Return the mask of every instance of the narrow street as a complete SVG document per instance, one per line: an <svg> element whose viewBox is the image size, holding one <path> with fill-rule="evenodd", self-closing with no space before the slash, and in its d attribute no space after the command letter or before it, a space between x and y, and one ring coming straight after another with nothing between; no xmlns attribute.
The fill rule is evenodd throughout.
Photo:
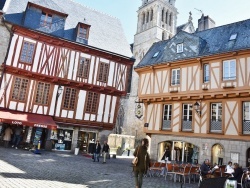
<svg viewBox="0 0 250 188"><path fill-rule="evenodd" d="M134 183L134 179L132 175L132 169L130 165L131 159L123 158L109 159L106 164L102 164L102 157L99 162L92 162L92 159L80 155L76 156L67 152L50 152L44 151L41 155L32 153L32 152L19 149L10 148L6 149L1 147L0 150L0 188L43 188L47 187L54 188L85 188L83 187L92 188L131 188L135 187ZM163 177L145 177L143 183L143 188L180 188L181 184L169 180L165 181ZM192 183L181 186L184 188L197 188L197 183Z"/></svg>

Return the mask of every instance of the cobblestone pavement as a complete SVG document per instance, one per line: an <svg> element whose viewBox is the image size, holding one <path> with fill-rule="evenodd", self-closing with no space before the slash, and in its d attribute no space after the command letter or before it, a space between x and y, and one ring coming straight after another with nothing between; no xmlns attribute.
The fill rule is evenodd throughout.
<svg viewBox="0 0 250 188"><path fill-rule="evenodd" d="M10 148L7 149L0 147L0 188L134 188L134 178L132 175L132 169L130 165L131 159L124 158L108 159L106 164L102 164L102 157L99 162L92 162L92 159L80 155L76 156L70 153L64 152L42 152L41 155L32 153L32 152L19 149L17 150ZM168 179L166 182L163 177L147 177L143 179L143 188L182 188L180 183L175 183ZM197 183L182 185L183 188L198 188Z"/></svg>

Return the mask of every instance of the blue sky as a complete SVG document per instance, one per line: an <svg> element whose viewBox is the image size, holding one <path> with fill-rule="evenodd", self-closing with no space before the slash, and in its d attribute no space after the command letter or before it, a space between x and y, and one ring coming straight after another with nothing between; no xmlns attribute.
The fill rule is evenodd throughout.
<svg viewBox="0 0 250 188"><path fill-rule="evenodd" d="M197 10L202 10L205 16L209 15L216 23L216 27L217 26L223 25L247 19L250 19L249 6L250 8L250 1L248 0L193 0L176 0L176 6L179 13L177 17L177 25L180 25L188 21L189 14L190 10L192 13L194 26L197 27L198 20L201 16L201 12ZM136 31L137 21L137 11L142 2L141 0L79 0L74 0L84 5L97 10L118 18L121 22L127 39L129 43L133 43L134 35Z"/></svg>

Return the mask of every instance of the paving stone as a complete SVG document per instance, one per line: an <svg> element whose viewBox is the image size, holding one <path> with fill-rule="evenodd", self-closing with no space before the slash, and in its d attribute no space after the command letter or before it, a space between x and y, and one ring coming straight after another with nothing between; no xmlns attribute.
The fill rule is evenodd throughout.
<svg viewBox="0 0 250 188"><path fill-rule="evenodd" d="M34 154L31 152L19 149L17 150L10 148L0 148L0 188L68 188L131 188L135 187L134 179L131 165L130 165L132 158L125 158L107 159L107 163L103 165L101 157L100 162L92 162L92 159L80 155L76 156L70 153L64 152L51 152L43 151L41 155ZM165 181L164 177L145 177L143 180L143 188L198 188L197 183L186 184L182 186L180 182L175 183L168 178Z"/></svg>

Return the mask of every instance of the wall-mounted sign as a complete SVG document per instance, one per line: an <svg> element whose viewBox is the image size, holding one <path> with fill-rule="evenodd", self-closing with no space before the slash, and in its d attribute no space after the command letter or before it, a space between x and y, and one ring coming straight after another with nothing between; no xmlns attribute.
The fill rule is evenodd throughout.
<svg viewBox="0 0 250 188"><path fill-rule="evenodd" d="M143 115L143 107L141 103L135 103L135 116L140 119Z"/></svg>

